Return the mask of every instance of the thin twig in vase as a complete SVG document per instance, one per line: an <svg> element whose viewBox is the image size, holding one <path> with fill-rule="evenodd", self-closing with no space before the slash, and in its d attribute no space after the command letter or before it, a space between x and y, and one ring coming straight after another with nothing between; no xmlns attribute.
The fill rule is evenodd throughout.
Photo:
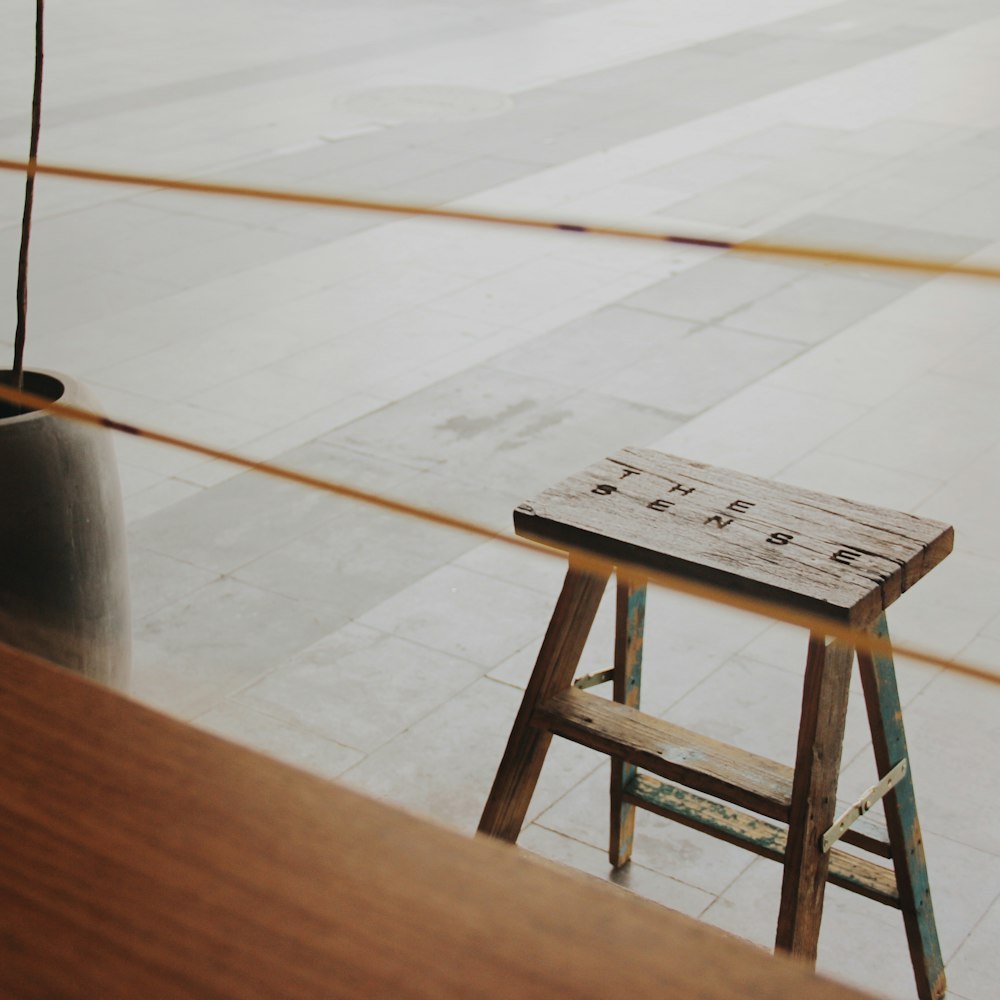
<svg viewBox="0 0 1000 1000"><path fill-rule="evenodd" d="M35 175L34 168L37 158L40 128L43 52L44 0L36 0L35 54L31 128L28 171L26 176L16 296L17 302L17 323L15 339L13 370L13 382L19 390L23 389L23 359L26 331L28 250L29 246Z"/></svg>

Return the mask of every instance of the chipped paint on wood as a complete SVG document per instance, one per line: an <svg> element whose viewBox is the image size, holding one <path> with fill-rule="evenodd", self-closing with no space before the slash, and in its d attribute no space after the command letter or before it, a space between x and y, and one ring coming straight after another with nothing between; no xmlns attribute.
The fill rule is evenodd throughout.
<svg viewBox="0 0 1000 1000"><path fill-rule="evenodd" d="M783 862L787 837L786 828L641 773L626 789L626 799L641 807L774 861ZM826 879L833 884L892 907L899 907L895 878L892 870L863 858L834 849L830 854L830 866Z"/></svg>
<svg viewBox="0 0 1000 1000"><path fill-rule="evenodd" d="M614 685L613 697L616 702L635 709L639 708L640 700L645 614L646 588L645 582L626 579L619 576L616 598L616 619ZM623 788L637 776L636 766L619 757L611 757L611 770L609 860L614 867L620 867L630 860L633 844L636 806L623 800Z"/></svg>
<svg viewBox="0 0 1000 1000"><path fill-rule="evenodd" d="M904 922L920 1000L937 1000L944 995L946 986L944 968L936 926L915 797L912 770L908 769L907 774L884 798L885 816L900 893ZM859 662L878 773L882 777L903 760L909 760L892 655L872 655L859 650ZM871 630L877 637L888 641L890 634L883 614Z"/></svg>

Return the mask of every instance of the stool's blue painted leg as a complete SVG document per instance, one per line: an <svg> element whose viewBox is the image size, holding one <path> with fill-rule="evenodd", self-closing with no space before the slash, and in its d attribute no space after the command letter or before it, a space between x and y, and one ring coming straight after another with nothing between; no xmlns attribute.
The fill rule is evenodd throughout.
<svg viewBox="0 0 1000 1000"><path fill-rule="evenodd" d="M570 565L567 572L562 590L551 619L479 824L479 831L514 843L519 834L552 737L551 732L535 725L535 710L555 694L569 687L611 572L595 574Z"/></svg>
<svg viewBox="0 0 1000 1000"><path fill-rule="evenodd" d="M912 771L908 761L907 774L883 800L899 895L919 997L923 1000L935 1000L945 995L945 975L933 910L923 847L913 788ZM878 772L881 777L908 755L892 655L888 653L873 655L859 650L859 662ZM871 631L880 638L889 639L886 621L883 614Z"/></svg>
<svg viewBox="0 0 1000 1000"><path fill-rule="evenodd" d="M646 583L619 578L617 593L615 651L613 679L613 695L616 702L638 709L640 700L641 672L645 611ZM637 767L616 758L611 758L611 817L609 858L613 866L620 867L630 859L631 855L636 807L622 801L623 788L636 777Z"/></svg>

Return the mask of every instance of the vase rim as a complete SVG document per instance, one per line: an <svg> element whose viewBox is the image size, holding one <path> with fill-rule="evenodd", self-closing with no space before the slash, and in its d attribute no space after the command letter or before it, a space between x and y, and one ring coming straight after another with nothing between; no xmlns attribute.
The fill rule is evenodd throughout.
<svg viewBox="0 0 1000 1000"><path fill-rule="evenodd" d="M24 369L24 390L54 402L64 397L67 391L67 380L62 376L54 372L38 369ZM29 409L23 412L16 412L16 406L0 399L0 422L6 424L44 418L50 415L45 410L37 409ZM0 383L12 384L12 369L0 369Z"/></svg>

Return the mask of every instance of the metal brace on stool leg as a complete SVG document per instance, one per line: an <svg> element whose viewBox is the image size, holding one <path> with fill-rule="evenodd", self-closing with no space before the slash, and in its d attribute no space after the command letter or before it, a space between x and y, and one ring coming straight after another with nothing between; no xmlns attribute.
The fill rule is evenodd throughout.
<svg viewBox="0 0 1000 1000"><path fill-rule="evenodd" d="M608 669L603 671L582 676L573 680L573 686L578 689L583 690L612 681L614 673L613 669Z"/></svg>
<svg viewBox="0 0 1000 1000"><path fill-rule="evenodd" d="M907 773L907 761L905 758L889 771L878 783L867 790L858 801L842 814L824 834L822 843L824 853L829 852L832 847L857 820L864 815L894 787L898 784Z"/></svg>

